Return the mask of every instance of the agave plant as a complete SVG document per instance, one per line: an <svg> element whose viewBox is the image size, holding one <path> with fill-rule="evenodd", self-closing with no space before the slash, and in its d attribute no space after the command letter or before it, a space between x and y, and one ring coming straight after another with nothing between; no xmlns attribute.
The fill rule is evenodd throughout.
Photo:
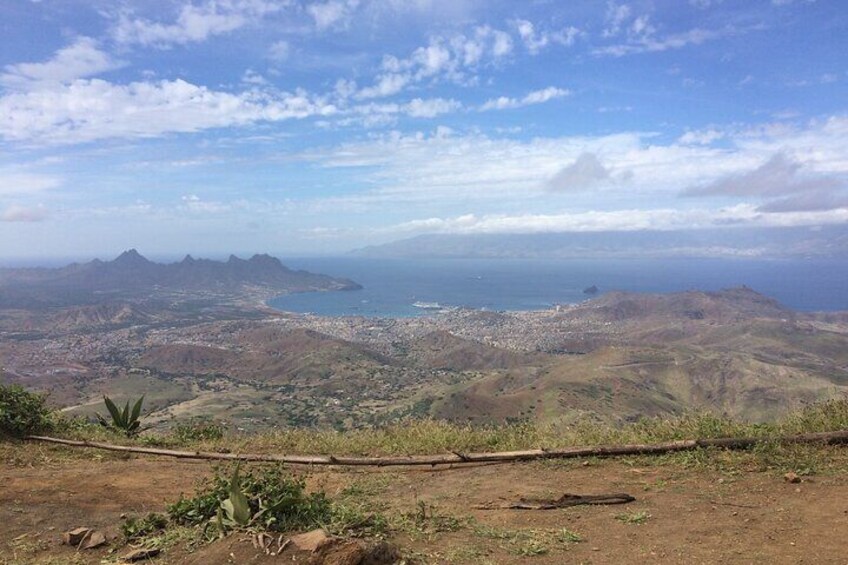
<svg viewBox="0 0 848 565"><path fill-rule="evenodd" d="M251 511L248 499L241 489L239 473L239 464L237 464L230 482L227 499L221 502L217 514L217 524L221 535L223 536L228 528L244 527L250 525L255 517L251 515Z"/></svg>
<svg viewBox="0 0 848 565"><path fill-rule="evenodd" d="M108 410L111 417L111 422L98 413L97 418L102 426L119 430L129 437L140 433L140 415L144 398L143 396L137 400L131 410L129 399L122 411L116 405L109 397L104 395L104 402Z"/></svg>

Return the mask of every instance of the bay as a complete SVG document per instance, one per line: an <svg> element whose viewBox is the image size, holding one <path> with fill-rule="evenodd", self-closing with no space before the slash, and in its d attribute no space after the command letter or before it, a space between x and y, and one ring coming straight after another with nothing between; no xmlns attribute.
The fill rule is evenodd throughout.
<svg viewBox="0 0 848 565"><path fill-rule="evenodd" d="M838 260L634 259L585 259L553 260L531 259L431 259L425 260L342 258L294 258L283 261L287 266L354 280L363 286L363 290L291 294L271 299L269 305L280 310L329 316L352 316L405 317L431 314L434 310L416 307L415 303L504 311L538 310L587 300L586 288L596 285L601 293L613 290L660 293L696 290L712 291L745 285L794 309L802 311L825 311L848 310L848 261Z"/></svg>

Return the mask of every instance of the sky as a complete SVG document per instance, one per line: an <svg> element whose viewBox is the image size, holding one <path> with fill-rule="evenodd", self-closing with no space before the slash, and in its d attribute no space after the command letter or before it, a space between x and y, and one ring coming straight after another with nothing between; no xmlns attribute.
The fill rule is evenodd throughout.
<svg viewBox="0 0 848 565"><path fill-rule="evenodd" d="M47 257L107 258L131 247L149 255L225 256L231 253L269 252L285 256L329 255L426 233L512 233L616 231L831 225L848 223L848 13L844 0L635 0L631 1L481 0L1 0L0 5L0 262Z"/></svg>

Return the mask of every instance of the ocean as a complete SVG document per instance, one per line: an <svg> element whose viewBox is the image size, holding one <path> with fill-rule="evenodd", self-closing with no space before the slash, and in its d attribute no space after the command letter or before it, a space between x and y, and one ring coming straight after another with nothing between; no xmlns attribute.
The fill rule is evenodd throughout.
<svg viewBox="0 0 848 565"><path fill-rule="evenodd" d="M354 280L365 288L355 291L302 293L273 298L268 305L281 310L330 316L410 317L434 312L421 305L461 306L498 311L515 311L545 309L555 305L582 302L590 297L583 290L596 285L600 293L613 290L659 293L699 290L711 291L745 285L798 311L825 311L848 310L848 262L841 260L624 259L619 260L459 259L412 260L349 258L284 259L286 266Z"/></svg>

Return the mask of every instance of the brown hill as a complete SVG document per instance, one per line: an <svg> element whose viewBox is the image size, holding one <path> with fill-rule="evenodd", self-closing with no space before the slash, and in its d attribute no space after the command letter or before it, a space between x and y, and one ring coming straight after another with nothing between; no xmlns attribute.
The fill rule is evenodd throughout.
<svg viewBox="0 0 848 565"><path fill-rule="evenodd" d="M559 359L553 364L539 371L521 376L515 373L487 375L464 386L434 404L434 415L451 420L485 422L494 422L507 418L525 418L537 420L561 419L577 413L591 412L606 419L620 420L706 409L753 421L769 420L781 413L817 400L841 396L848 393L840 384L848 377L848 369L830 368L837 373L776 363L740 352L716 352L697 348L675 347L610 347L600 349L586 355Z"/></svg>
<svg viewBox="0 0 848 565"><path fill-rule="evenodd" d="M446 369L462 371L482 371L511 369L523 366L543 364L549 357L541 354L531 354L503 349L459 337L447 331L439 329L409 343L408 359L419 366L435 369Z"/></svg>
<svg viewBox="0 0 848 565"><path fill-rule="evenodd" d="M667 294L646 294L623 292L609 292L568 312L570 317L584 317L609 321L634 321L655 318L666 320L703 320L724 323L761 318L791 319L795 317L795 313L778 302L747 287L741 287L715 292L691 291Z"/></svg>
<svg viewBox="0 0 848 565"><path fill-rule="evenodd" d="M233 366L237 366L240 356L238 352L219 348L195 345L174 344L158 346L146 350L139 358L137 362L139 366L156 369L163 372L177 374L202 374L225 373L229 372Z"/></svg>

